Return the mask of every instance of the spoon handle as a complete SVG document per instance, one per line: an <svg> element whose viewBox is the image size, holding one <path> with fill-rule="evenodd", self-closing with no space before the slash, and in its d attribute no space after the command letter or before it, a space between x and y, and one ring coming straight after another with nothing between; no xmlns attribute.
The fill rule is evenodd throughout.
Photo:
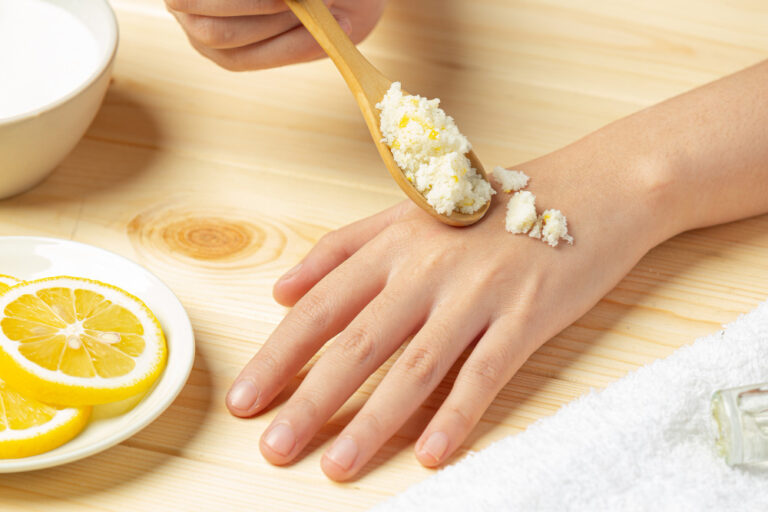
<svg viewBox="0 0 768 512"><path fill-rule="evenodd" d="M362 93L368 101L378 101L387 90L389 82L359 51L338 23L322 0L285 0L286 4L302 23L332 60L355 95Z"/></svg>

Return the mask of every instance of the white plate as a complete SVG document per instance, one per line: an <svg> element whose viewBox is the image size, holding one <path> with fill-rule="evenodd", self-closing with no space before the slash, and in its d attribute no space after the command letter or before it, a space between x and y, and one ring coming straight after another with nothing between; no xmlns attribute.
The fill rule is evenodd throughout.
<svg viewBox="0 0 768 512"><path fill-rule="evenodd" d="M0 473L19 472L46 468L72 462L105 450L128 438L155 420L174 400L185 384L193 364L195 348L193 331L188 317L180 301L165 284L143 267L121 256L93 246L60 239L34 237L0 237L0 274L7 274L25 280L62 275L90 278L116 285L140 298L155 313L163 328L168 344L168 365L154 386L143 396L117 403L94 407L93 416L85 430L77 437L59 448L43 454L20 459L0 459Z"/></svg>

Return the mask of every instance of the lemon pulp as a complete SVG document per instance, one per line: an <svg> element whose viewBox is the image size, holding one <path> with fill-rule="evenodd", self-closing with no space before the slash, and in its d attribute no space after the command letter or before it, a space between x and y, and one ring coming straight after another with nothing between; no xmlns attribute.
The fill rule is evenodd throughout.
<svg viewBox="0 0 768 512"><path fill-rule="evenodd" d="M46 452L67 442L77 435L84 427L90 414L90 408L75 408L59 409L25 396L10 387L0 378L0 458L20 458Z"/></svg>
<svg viewBox="0 0 768 512"><path fill-rule="evenodd" d="M58 277L24 283L11 289L0 297L0 371L11 384L43 402L68 405L83 405L109 402L129 397L147 389L160 373L167 357L165 341L158 321L139 299L118 288L103 283L80 278Z"/></svg>

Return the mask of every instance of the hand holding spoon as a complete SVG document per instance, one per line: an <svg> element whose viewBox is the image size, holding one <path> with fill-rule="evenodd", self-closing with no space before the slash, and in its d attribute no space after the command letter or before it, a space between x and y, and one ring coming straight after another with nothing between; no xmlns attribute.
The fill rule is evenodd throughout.
<svg viewBox="0 0 768 512"><path fill-rule="evenodd" d="M468 226L480 220L490 207L490 199L475 213L466 214L455 211L449 215L437 213L422 194L406 178L401 169L395 161L389 148L382 140L379 113L375 106L385 95L392 83L362 55L341 28L322 0L285 0L287 5L317 41L335 64L353 93L381 157L390 173L402 190L420 207L445 224L456 226ZM467 155L472 165L484 179L488 178L481 163L472 150Z"/></svg>

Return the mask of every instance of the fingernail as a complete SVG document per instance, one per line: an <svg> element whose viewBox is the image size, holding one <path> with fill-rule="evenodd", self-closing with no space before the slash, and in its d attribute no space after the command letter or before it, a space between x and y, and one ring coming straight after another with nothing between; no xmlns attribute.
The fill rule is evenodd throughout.
<svg viewBox="0 0 768 512"><path fill-rule="evenodd" d="M246 411L250 409L255 405L259 395L259 391L253 382L248 379L243 379L236 383L230 391L228 395L228 400L231 407L242 411Z"/></svg>
<svg viewBox="0 0 768 512"><path fill-rule="evenodd" d="M428 438L422 447L422 451L427 454L435 460L435 462L440 462L447 450L448 446L448 438L446 434L442 432L433 432Z"/></svg>
<svg viewBox="0 0 768 512"><path fill-rule="evenodd" d="M289 279L296 275L300 270L303 264L304 263L299 263L288 271L282 276L280 277L279 281L284 281Z"/></svg>
<svg viewBox="0 0 768 512"><path fill-rule="evenodd" d="M282 423L278 423L270 429L264 440L265 444L270 447L271 450L283 456L288 456L295 446L296 440L293 430L288 424Z"/></svg>
<svg viewBox="0 0 768 512"><path fill-rule="evenodd" d="M346 471L352 468L358 454L358 448L356 442L350 437L346 437L337 440L326 454L326 456L338 466Z"/></svg>

